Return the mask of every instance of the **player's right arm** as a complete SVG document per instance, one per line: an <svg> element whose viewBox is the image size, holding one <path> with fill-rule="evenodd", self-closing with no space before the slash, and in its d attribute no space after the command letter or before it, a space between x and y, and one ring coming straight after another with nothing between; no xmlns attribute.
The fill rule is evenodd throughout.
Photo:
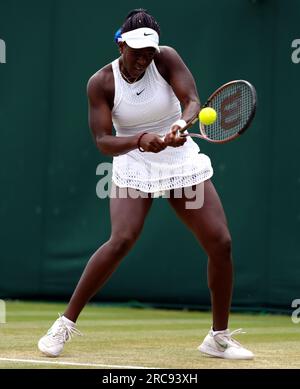
<svg viewBox="0 0 300 389"><path fill-rule="evenodd" d="M104 154L114 156L124 154L132 150L137 148L138 140L141 134L125 137L119 137L112 135L112 115L111 113L113 105L114 86L112 73L107 66L105 67L90 78L87 87L87 91L89 106L89 125L92 131L94 140L98 149ZM164 142L155 134L147 134L142 137L140 145L145 151L158 152L165 148Z"/></svg>

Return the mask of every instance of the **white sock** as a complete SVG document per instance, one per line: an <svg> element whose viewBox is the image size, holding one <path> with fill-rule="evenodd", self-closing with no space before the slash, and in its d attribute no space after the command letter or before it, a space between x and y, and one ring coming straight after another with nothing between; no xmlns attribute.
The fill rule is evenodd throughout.
<svg viewBox="0 0 300 389"><path fill-rule="evenodd" d="M227 331L227 328L223 330L214 331L212 328L212 335L214 336L220 333L223 333Z"/></svg>
<svg viewBox="0 0 300 389"><path fill-rule="evenodd" d="M75 323L64 316L62 316L62 318L66 324L67 324L73 327L76 325Z"/></svg>

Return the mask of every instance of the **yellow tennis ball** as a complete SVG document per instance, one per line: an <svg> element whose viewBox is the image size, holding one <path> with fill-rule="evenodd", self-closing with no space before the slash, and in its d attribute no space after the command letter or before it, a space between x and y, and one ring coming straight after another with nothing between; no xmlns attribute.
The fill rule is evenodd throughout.
<svg viewBox="0 0 300 389"><path fill-rule="evenodd" d="M208 125L212 124L216 121L217 117L217 113L214 109L210 107L205 107L207 108L203 108L199 113L199 118L200 122L204 124L204 125Z"/></svg>

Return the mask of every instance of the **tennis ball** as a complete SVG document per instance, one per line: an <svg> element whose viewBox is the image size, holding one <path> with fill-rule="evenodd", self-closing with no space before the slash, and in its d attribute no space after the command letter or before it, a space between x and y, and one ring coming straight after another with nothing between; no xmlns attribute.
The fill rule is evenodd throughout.
<svg viewBox="0 0 300 389"><path fill-rule="evenodd" d="M205 107L207 108L203 108L199 113L199 121L205 125L209 125L214 123L217 118L217 113L214 109L210 107Z"/></svg>

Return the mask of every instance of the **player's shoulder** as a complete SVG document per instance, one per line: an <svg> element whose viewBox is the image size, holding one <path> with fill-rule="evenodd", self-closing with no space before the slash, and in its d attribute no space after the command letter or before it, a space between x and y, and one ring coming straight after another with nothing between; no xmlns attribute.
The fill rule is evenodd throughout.
<svg viewBox="0 0 300 389"><path fill-rule="evenodd" d="M180 65L181 67L182 61L182 59L174 48L169 46L160 46L160 51L155 57L155 66L156 64L158 70L163 77L167 82L170 82L170 75L177 70Z"/></svg>
<svg viewBox="0 0 300 389"><path fill-rule="evenodd" d="M172 47L168 46L160 46L160 51L155 57L155 63L159 70L160 70L161 74L168 72L173 68L177 68L177 65L181 63L182 61L181 57L180 56L176 50Z"/></svg>
<svg viewBox="0 0 300 389"><path fill-rule="evenodd" d="M87 84L87 89L88 95L97 95L105 93L108 93L112 91L114 86L113 77L113 72L111 63L106 65L91 76Z"/></svg>
<svg viewBox="0 0 300 389"><path fill-rule="evenodd" d="M160 60L175 60L181 57L179 56L178 52L172 47L168 46L160 46L160 51L161 52L157 53L157 58Z"/></svg>

